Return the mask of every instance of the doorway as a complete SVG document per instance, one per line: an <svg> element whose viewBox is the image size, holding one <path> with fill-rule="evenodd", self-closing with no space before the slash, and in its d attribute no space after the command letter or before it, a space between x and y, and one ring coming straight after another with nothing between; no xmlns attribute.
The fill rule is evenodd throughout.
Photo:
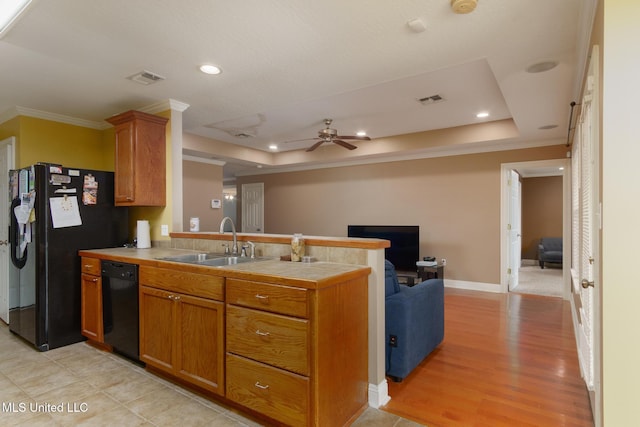
<svg viewBox="0 0 640 427"><path fill-rule="evenodd" d="M503 292L519 292L554 295L568 300L570 293L570 247L571 223L569 165L569 159L555 159L551 160L502 164L501 228L502 232L501 245L501 284ZM522 199L527 187L520 191L514 188L522 188L521 181L531 178L554 177L561 179L561 221L559 235L550 237L560 237L568 244L563 244L563 264L541 268L537 262L532 266L531 258L537 261L537 242L532 241L531 236L522 233L523 213ZM523 246L527 249L523 254L521 250Z"/></svg>

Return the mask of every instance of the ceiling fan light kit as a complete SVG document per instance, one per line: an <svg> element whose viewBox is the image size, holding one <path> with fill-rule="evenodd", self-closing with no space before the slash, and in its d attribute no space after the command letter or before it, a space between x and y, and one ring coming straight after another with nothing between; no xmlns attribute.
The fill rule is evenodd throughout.
<svg viewBox="0 0 640 427"><path fill-rule="evenodd" d="M451 0L451 7L453 11L458 14L466 14L471 12L476 9L477 4L477 0Z"/></svg>

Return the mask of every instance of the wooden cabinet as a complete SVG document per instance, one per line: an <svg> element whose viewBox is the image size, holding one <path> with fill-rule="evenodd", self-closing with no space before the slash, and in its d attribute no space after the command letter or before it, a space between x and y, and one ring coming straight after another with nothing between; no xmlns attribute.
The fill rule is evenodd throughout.
<svg viewBox="0 0 640 427"><path fill-rule="evenodd" d="M166 124L169 119L137 111L129 111L105 120L115 126L115 205L120 206L166 206Z"/></svg>
<svg viewBox="0 0 640 427"><path fill-rule="evenodd" d="M224 311L223 296L224 278L202 274L145 266L140 266L140 359L147 364L204 389L222 395L224 394Z"/></svg>
<svg viewBox="0 0 640 427"><path fill-rule="evenodd" d="M100 260L95 258L81 257L81 331L82 335L95 342L100 343L104 343L104 338L102 300L102 286Z"/></svg>
<svg viewBox="0 0 640 427"><path fill-rule="evenodd" d="M226 330L227 334L226 377L226 395L229 399L285 424L295 426L340 426L350 423L367 404L367 280L365 276L316 289L307 289L274 284L228 278L226 282Z"/></svg>

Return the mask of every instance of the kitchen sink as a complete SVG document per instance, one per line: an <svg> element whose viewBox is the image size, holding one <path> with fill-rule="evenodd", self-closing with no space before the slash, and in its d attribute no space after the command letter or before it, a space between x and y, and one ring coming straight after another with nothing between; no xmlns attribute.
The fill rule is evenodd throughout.
<svg viewBox="0 0 640 427"><path fill-rule="evenodd" d="M258 257L254 258L228 255L217 253L198 253L196 254L189 254L174 256L158 258L159 260L183 263L212 266L223 266L234 265L244 263L264 261L272 259L267 257Z"/></svg>
<svg viewBox="0 0 640 427"><path fill-rule="evenodd" d="M259 257L255 258L246 257L230 256L224 256L226 257L209 259L200 262L197 264L212 266L222 266L233 265L243 263L263 261L269 260L270 258Z"/></svg>
<svg viewBox="0 0 640 427"><path fill-rule="evenodd" d="M160 260L176 262L187 263L199 263L206 260L223 258L226 255L215 253L199 253L195 254L186 254L182 255L158 258Z"/></svg>

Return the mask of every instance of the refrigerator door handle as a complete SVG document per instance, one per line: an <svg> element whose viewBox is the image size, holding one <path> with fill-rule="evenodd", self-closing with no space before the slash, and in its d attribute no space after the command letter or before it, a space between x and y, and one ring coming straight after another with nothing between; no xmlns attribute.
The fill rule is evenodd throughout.
<svg viewBox="0 0 640 427"><path fill-rule="evenodd" d="M19 240L19 227L14 211L15 208L20 205L21 201L19 197L17 197L12 200L9 215L11 219L9 229L10 250L11 254L11 258L13 265L19 269L21 269L25 266L27 259L27 249L25 246L24 253L19 258L17 255L17 247Z"/></svg>

